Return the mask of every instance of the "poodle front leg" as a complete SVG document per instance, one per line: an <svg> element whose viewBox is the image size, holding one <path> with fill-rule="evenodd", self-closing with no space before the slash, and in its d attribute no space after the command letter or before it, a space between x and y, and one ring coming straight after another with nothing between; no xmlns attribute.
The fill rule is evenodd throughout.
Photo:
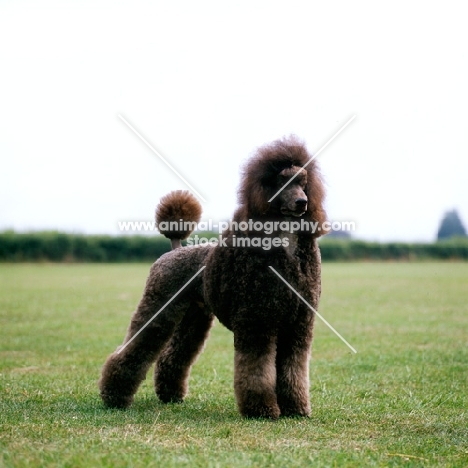
<svg viewBox="0 0 468 468"><path fill-rule="evenodd" d="M277 419L280 415L280 409L278 405L275 388L276 384L275 352L276 344L272 337L262 339L254 335L246 336L244 331L239 334L243 336L241 342L235 334L235 353L234 388L239 411L244 417L255 418L266 418Z"/></svg>
<svg viewBox="0 0 468 468"><path fill-rule="evenodd" d="M134 396L139 386L146 376L147 371L171 336L176 324L170 321L159 320L157 325L150 325L135 337L135 334L141 330L142 322L134 317L130 325L124 344L108 357L103 367L99 382L100 396L106 406L116 408L125 408L131 405Z"/></svg>
<svg viewBox="0 0 468 468"><path fill-rule="evenodd" d="M309 373L310 349L312 338L312 330L305 327L299 327L289 332L284 331L278 338L278 343L276 359L277 373L276 391L279 405L281 410L281 414L287 416L309 416L311 411L309 393Z"/></svg>

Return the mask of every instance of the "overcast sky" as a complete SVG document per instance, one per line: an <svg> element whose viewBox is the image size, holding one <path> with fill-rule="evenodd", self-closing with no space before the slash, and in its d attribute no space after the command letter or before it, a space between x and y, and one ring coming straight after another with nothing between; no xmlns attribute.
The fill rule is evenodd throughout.
<svg viewBox="0 0 468 468"><path fill-rule="evenodd" d="M372 240L432 241L445 210L456 208L468 228L468 32L465 2L396 1L389 3L374 2L250 1L58 1L0 1L0 230L10 228L21 231L50 229L83 233L118 233L119 220L151 220L159 198L169 191L187 187L117 116L122 114L204 198L204 219L229 219L235 207L240 167L257 146L292 133L303 139L313 154L352 116L357 117L318 157L327 187L327 209L330 219L356 221L355 237Z"/></svg>

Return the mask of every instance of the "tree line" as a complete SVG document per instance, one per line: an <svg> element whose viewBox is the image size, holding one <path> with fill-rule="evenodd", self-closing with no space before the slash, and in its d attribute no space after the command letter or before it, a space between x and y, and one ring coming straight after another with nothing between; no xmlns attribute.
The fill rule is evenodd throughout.
<svg viewBox="0 0 468 468"><path fill-rule="evenodd" d="M170 242L162 236L124 236L86 235L55 232L42 232L20 233L12 231L0 232L0 262L152 262L170 250ZM405 261L434 259L435 260L468 260L468 238L453 238L432 243L381 243L347 239L329 239L325 237L320 240L322 260L327 261L397 260ZM216 235L203 233L207 237Z"/></svg>

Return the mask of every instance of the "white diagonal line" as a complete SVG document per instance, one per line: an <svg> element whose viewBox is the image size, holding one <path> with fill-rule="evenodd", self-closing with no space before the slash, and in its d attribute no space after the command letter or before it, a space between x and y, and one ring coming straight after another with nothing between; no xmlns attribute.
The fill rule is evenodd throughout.
<svg viewBox="0 0 468 468"><path fill-rule="evenodd" d="M137 136L157 155L176 175L196 194L202 201L206 203L206 200L200 195L198 191L194 189L192 185L168 162L141 134L119 113L118 116Z"/></svg>
<svg viewBox="0 0 468 468"><path fill-rule="evenodd" d="M204 266L199 269L195 275L194 275L173 295L171 299L164 304L138 331L135 335L133 335L131 339L125 343L123 347L117 351L117 354L121 353L129 343L131 343L149 324L180 294L207 266Z"/></svg>
<svg viewBox="0 0 468 468"><path fill-rule="evenodd" d="M326 320L293 288L272 266L269 266L270 269L289 287L299 298L303 302L329 327L354 353L357 353L356 349L350 345L338 331Z"/></svg>
<svg viewBox="0 0 468 468"><path fill-rule="evenodd" d="M330 143L354 120L357 115L353 115L325 144L320 148L302 168L303 169L307 167ZM269 203L282 191L299 175L300 171L297 171L288 181L288 182L283 185L268 201Z"/></svg>

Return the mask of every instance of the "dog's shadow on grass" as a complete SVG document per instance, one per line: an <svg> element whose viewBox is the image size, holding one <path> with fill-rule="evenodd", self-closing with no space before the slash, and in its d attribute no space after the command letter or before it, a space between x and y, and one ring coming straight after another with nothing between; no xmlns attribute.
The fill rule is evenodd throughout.
<svg viewBox="0 0 468 468"><path fill-rule="evenodd" d="M189 398L182 403L162 403L155 397L141 396L136 398L131 407L126 409L107 409L98 398L90 399L80 405L80 413L84 415L92 413L94 424L101 426L123 426L131 424L151 425L158 424L165 424L177 426L184 425L198 427L201 423L208 428L215 428L223 425L237 427L246 425L264 427L271 424L275 425L282 420L281 427L285 424L294 426L298 424L312 424L316 418L288 417L280 417L278 421L265 418L243 418L239 413L234 398L227 396L223 398L218 396L216 400Z"/></svg>
<svg viewBox="0 0 468 468"><path fill-rule="evenodd" d="M189 398L182 403L162 403L156 397L144 396L138 396L128 409L114 409L106 408L99 397L90 397L79 402L74 411L84 416L92 414L95 422L120 424L139 423L153 423L157 420L161 422L179 424L184 422L189 423L203 421L207 424L232 423L242 419L238 412L233 398L218 398L214 401Z"/></svg>
<svg viewBox="0 0 468 468"><path fill-rule="evenodd" d="M233 399L228 397L224 399L218 398L211 401L207 399L201 400L194 398L189 398L182 403L170 403L166 404L161 402L155 398L141 398L135 401L131 408L135 411L144 414L158 414L160 418L164 418L167 421L198 421L203 420L207 422L230 422L238 420L240 417Z"/></svg>

